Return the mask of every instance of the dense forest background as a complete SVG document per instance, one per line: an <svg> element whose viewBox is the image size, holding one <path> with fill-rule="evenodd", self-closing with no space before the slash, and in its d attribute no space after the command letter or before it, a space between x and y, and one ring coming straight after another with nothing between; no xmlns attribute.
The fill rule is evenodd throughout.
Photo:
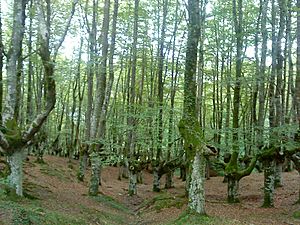
<svg viewBox="0 0 300 225"><path fill-rule="evenodd" d="M8 1L1 0L0 29L0 97L1 126L0 141L2 155L8 156L11 172L9 182L22 196L22 162L24 153L34 154L42 163L44 154L53 154L80 160L81 164L78 174L79 181L84 179L89 160L93 169L89 190L90 195L97 195L101 176L101 168L107 165L118 165L120 169L119 178L129 177L129 195L137 194L136 184L142 179L140 172L151 164L154 178L153 191L160 191L160 176L167 174L165 187L172 187L173 170L181 168L183 179L187 179L187 192L193 190L196 180L204 176L203 169L194 169L204 162L208 169L210 164L228 179L228 202L238 202L238 181L251 173L255 166L262 168L265 174L264 205L272 208L274 187L282 185L281 174L284 169L299 168L300 84L300 32L299 1L285 0L212 0L146 0L108 0L36 1L32 0ZM191 208L200 213L205 211L190 204ZM216 156L209 164L208 154Z"/></svg>

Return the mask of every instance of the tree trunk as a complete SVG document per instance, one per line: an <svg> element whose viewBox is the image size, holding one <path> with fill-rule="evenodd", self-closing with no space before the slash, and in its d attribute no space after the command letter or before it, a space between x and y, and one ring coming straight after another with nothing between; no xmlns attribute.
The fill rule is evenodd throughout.
<svg viewBox="0 0 300 225"><path fill-rule="evenodd" d="M83 150L80 161L80 165L79 170L77 176L77 177L79 181L83 181L84 179L84 175L87 167L88 157L88 152L86 148L88 147L84 145Z"/></svg>
<svg viewBox="0 0 300 225"><path fill-rule="evenodd" d="M23 177L23 162L24 154L23 149L19 149L21 150L15 150L15 152L8 156L7 155L7 160L9 164L11 172L11 173L8 177L9 186L15 190L16 190L16 194L19 196L23 196L23 187L22 183Z"/></svg>
<svg viewBox="0 0 300 225"><path fill-rule="evenodd" d="M228 202L233 203L238 202L238 197L237 193L238 189L238 180L235 175L238 171L238 167L237 165L238 163L239 147L240 149L239 142L240 137L239 132L240 125L239 124L240 109L241 97L240 91L241 92L242 62L243 54L242 56L243 42L243 10L242 12L243 4L243 0L233 0L232 5L232 11L234 23L235 34L236 44L236 71L234 87L233 108L232 129L233 127L232 140L232 152L230 160L226 167L228 178Z"/></svg>
<svg viewBox="0 0 300 225"><path fill-rule="evenodd" d="M32 119L33 115L33 105L32 100L33 98L32 85L33 66L32 57L29 57L28 68L27 90L27 99L26 118L26 124L28 124ZM28 54L31 55L32 53L32 45L33 27L32 29L33 23L33 14L32 16L33 2L35 0L30 0L30 8L29 25L29 29L28 48Z"/></svg>
<svg viewBox="0 0 300 225"><path fill-rule="evenodd" d="M2 17L1 19L2 10L0 6L0 124L2 124L2 118L3 100L3 65L4 51L3 40L2 33L3 35L2 26Z"/></svg>
<svg viewBox="0 0 300 225"><path fill-rule="evenodd" d="M264 163L264 198L263 207L274 207L274 182L275 180L274 161L266 160Z"/></svg>
<svg viewBox="0 0 300 225"><path fill-rule="evenodd" d="M275 188L282 187L283 185L282 177L283 167L283 163L281 162L276 162L275 171L275 175L274 186Z"/></svg>
<svg viewBox="0 0 300 225"><path fill-rule="evenodd" d="M141 171L137 173L137 183L139 184L143 184L144 181L143 176L143 172Z"/></svg>
<svg viewBox="0 0 300 225"><path fill-rule="evenodd" d="M231 203L236 203L240 202L239 199L238 191L239 189L239 180L237 179L233 176L229 176L227 177L228 179L228 202Z"/></svg>
<svg viewBox="0 0 300 225"><path fill-rule="evenodd" d="M127 179L128 177L129 179L129 171L128 167L129 163L127 158L126 157L123 161L122 172L122 177Z"/></svg>
<svg viewBox="0 0 300 225"><path fill-rule="evenodd" d="M264 124L265 118L265 101L266 103L265 97L266 99L265 92L265 83L266 57L268 48L267 47L268 35L268 31L266 28L267 16L268 0L261 0L261 4L260 2L262 8L261 13L261 29L262 35L261 56L259 72L258 81L259 102L258 123L257 144L257 145L260 149L263 145Z"/></svg>
<svg viewBox="0 0 300 225"><path fill-rule="evenodd" d="M158 173L158 169L159 168L155 167L153 169L153 191L155 192L159 192L160 190L160 178Z"/></svg>
<svg viewBox="0 0 300 225"><path fill-rule="evenodd" d="M205 171L206 161L203 155L198 152L197 152L194 158L192 166L191 178L189 190L189 208L194 211L202 215L205 215L205 202L204 177Z"/></svg>
<svg viewBox="0 0 300 225"><path fill-rule="evenodd" d="M93 103L93 93L94 81L96 58L97 51L96 50L97 41L96 39L97 31L96 26L97 26L96 22L96 18L98 17L97 11L98 5L98 1L93 0L92 19L91 26L91 30L89 25L88 27L87 25L88 39L88 46L89 44L88 53L87 74L87 107L85 117L85 140L90 142L91 138L91 131ZM86 7L85 16L87 19L88 10ZM83 180L84 176L85 171L81 171L84 172L79 176L83 176L82 178ZM88 5L88 1L86 1L86 6ZM90 145L89 148L91 147Z"/></svg>
<svg viewBox="0 0 300 225"><path fill-rule="evenodd" d="M295 87L296 93L295 92L296 98L296 104L297 116L297 120L299 129L300 131L300 12L298 9L297 11L297 49L297 54L296 71L296 83ZM299 10L300 6L300 0L297 0L297 7Z"/></svg>
<svg viewBox="0 0 300 225"><path fill-rule="evenodd" d="M103 147L105 132L105 125L106 107L104 112L102 112L102 108L104 103L105 97L106 82L107 70L108 46L108 38L109 22L110 0L105 0L103 11L104 13L101 33L102 41L101 39L102 49L102 53L100 67L100 73L97 77L97 91L95 101L95 108L94 112L93 119L91 134L92 141L100 140L100 144L95 144L92 147L92 151L99 152ZM96 170L92 174L97 174L97 171L100 171L100 166L98 169L97 166L99 164L95 164L95 166L91 168ZM100 173L97 175L100 176ZM91 181L91 185L93 185L92 183ZM98 155L98 153L95 154ZM93 179L95 178L90 178Z"/></svg>
<svg viewBox="0 0 300 225"><path fill-rule="evenodd" d="M100 158L98 154L94 152L91 155L91 170L92 172L90 182L89 191L89 195L94 196L98 195L99 186L100 182L100 171L101 167Z"/></svg>
<svg viewBox="0 0 300 225"><path fill-rule="evenodd" d="M129 185L128 192L129 196L132 196L137 194L137 175L135 171L133 170L129 170Z"/></svg>
<svg viewBox="0 0 300 225"><path fill-rule="evenodd" d="M166 189L173 188L174 186L173 178L174 174L173 172L168 172L166 175L166 180L165 187Z"/></svg>
<svg viewBox="0 0 300 225"><path fill-rule="evenodd" d="M158 68L158 84L157 82L158 88L158 115L157 119L158 127L158 134L157 141L158 139L157 147L157 151L156 158L157 164L159 164L161 159L162 152L163 132L163 81L164 59L164 46L166 30L166 24L168 5L168 0L163 0L163 20L161 28L161 36L159 42L159 47ZM153 191L159 191L160 189L160 184L159 177L154 177L153 182ZM155 175L154 172L153 175Z"/></svg>
<svg viewBox="0 0 300 225"><path fill-rule="evenodd" d="M172 50L171 73L172 81L171 79L170 102L169 118L168 135L168 139L167 160L170 160L172 151L174 149L173 146L174 146L172 142L174 134L174 109L175 99L177 80L178 74L177 69L175 72L175 62L176 42L176 35L178 27L179 20L178 17L178 13L179 3L180 2L176 1L176 5L174 21L174 26L172 44ZM166 175L166 179L165 188L167 189L173 187L174 187L173 176L173 172L168 172Z"/></svg>
<svg viewBox="0 0 300 225"><path fill-rule="evenodd" d="M128 132L125 148L126 153L132 156L135 154L135 146L136 126L135 111L136 89L136 82L137 60L137 54L138 32L139 9L139 8L139 0L134 0L134 24L133 33L132 54L131 77L128 76L128 81L127 85L128 89L128 109L129 113L127 119L127 125L132 128ZM137 191L136 192L137 173L129 169L129 179L130 179L128 191L130 196L136 195ZM129 157L126 154L125 157ZM131 78L130 83L128 82ZM128 165L130 166L131 161ZM129 70L130 72L130 67Z"/></svg>

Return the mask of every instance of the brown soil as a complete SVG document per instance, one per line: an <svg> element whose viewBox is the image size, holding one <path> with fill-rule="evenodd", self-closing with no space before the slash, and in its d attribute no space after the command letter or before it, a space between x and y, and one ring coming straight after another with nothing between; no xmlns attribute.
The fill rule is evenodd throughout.
<svg viewBox="0 0 300 225"><path fill-rule="evenodd" d="M263 196L263 174L253 174L240 180L240 195L241 203L231 205L226 202L226 196L227 184L222 183L223 177L214 177L206 181L206 209L208 215L224 218L234 222L231 224L258 224L267 225L300 224L299 220L293 219L292 213L300 209L299 205L294 204L297 200L299 188L299 176L297 172L283 173L284 186L280 188L276 189L275 204L275 208L269 209L261 208ZM68 162L68 159L51 156L45 156L45 161L48 167L34 163L34 157L25 163L25 189L40 199L44 207L54 210L58 210L67 214L76 214L80 213L83 207L92 209L96 212L106 210L105 205L101 205L93 199L87 196L89 176L88 174L85 182L78 182L76 179L76 174L78 167L78 161ZM175 176L174 183L176 187L168 190L163 189L159 195L165 195L170 196L175 199L180 198L185 204L181 207L174 207L157 210L151 206L151 200L159 194L152 192L152 176L149 172L145 171L143 175L144 179L144 183L138 185L138 192L137 196L129 197L127 194L128 182L126 179L118 180L118 168L114 167L106 167L102 172L102 185L99 190L102 194L110 196L128 207L133 213L128 215L124 224L163 224L171 221L177 218L186 208L187 199L183 198L184 194L184 182ZM162 177L162 187L166 178Z"/></svg>

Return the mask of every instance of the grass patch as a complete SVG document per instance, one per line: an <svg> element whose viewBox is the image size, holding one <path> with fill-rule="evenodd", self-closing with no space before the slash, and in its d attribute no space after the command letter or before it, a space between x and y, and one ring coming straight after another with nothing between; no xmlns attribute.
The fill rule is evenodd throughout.
<svg viewBox="0 0 300 225"><path fill-rule="evenodd" d="M108 206L105 208L114 208L118 210L116 211L106 210L102 211L84 206L82 204L80 214L73 215L69 215L64 212L62 212L41 207L41 204L39 200L32 200L25 197L12 196L5 194L0 194L0 213L1 211L0 220L0 225L30 225L65 225L102 224L119 225L127 223L128 219L129 210L120 204L116 202L111 198L106 196L98 198L98 201ZM68 206L69 209L72 206Z"/></svg>
<svg viewBox="0 0 300 225"><path fill-rule="evenodd" d="M65 175L66 171L57 169L58 168L53 168L49 166L46 164L41 164L41 165L40 169L41 173L46 175L55 177L62 181L71 181L71 179L67 176Z"/></svg>
<svg viewBox="0 0 300 225"><path fill-rule="evenodd" d="M88 222L87 220L86 224L108 224L121 225L126 224L126 221L128 221L126 217L127 213L124 213L122 214L118 212L117 214L111 213L109 211L100 211L95 209L89 208L83 205L80 206L81 210L81 214L84 218L88 218Z"/></svg>
<svg viewBox="0 0 300 225"><path fill-rule="evenodd" d="M162 210L163 209L174 207L178 208L178 209L182 208L186 203L187 205L187 199L184 195L180 195L174 196L167 192L161 192L153 198L144 202L141 206L140 208L144 208L144 209L148 208L152 208L156 210L158 212Z"/></svg>
<svg viewBox="0 0 300 225"><path fill-rule="evenodd" d="M111 208L116 209L125 213L131 213L131 211L126 207L122 204L118 202L114 199L112 197L100 194L98 196L90 197L101 203Z"/></svg>
<svg viewBox="0 0 300 225"><path fill-rule="evenodd" d="M168 193L167 192L153 198L154 204L154 206L155 210L159 212L161 210L167 208L175 207L179 209L184 205L187 203L187 199L183 197L177 196L172 196Z"/></svg>
<svg viewBox="0 0 300 225"><path fill-rule="evenodd" d="M4 224L8 224L19 225L19 224L26 225L38 225L42 224L47 225L53 225L72 224L77 225L84 224L85 221L80 218L76 217L72 217L55 211L50 211L29 203L32 203L25 199L15 202L10 201L0 200L0 211L5 215L6 221L4 221Z"/></svg>
<svg viewBox="0 0 300 225"><path fill-rule="evenodd" d="M293 217L296 219L300 219L300 211L297 211L293 213Z"/></svg>
<svg viewBox="0 0 300 225"><path fill-rule="evenodd" d="M237 221L230 221L226 219L222 218L223 219L216 217L212 217L204 215L200 215L194 212L190 212L189 210L185 210L176 220L171 222L172 223L168 223L168 225L200 225L198 224L205 225L237 225L242 224Z"/></svg>

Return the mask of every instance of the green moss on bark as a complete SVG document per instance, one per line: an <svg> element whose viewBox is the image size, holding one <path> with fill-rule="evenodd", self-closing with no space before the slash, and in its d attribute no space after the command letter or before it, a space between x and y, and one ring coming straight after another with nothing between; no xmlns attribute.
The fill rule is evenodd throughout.
<svg viewBox="0 0 300 225"><path fill-rule="evenodd" d="M198 151L204 150L201 147L203 143L203 134L199 123L195 117L191 116L189 118L181 119L178 125L179 130L180 134L184 140L184 147L186 151L189 163L193 160L197 150ZM202 152L199 153L202 154Z"/></svg>

